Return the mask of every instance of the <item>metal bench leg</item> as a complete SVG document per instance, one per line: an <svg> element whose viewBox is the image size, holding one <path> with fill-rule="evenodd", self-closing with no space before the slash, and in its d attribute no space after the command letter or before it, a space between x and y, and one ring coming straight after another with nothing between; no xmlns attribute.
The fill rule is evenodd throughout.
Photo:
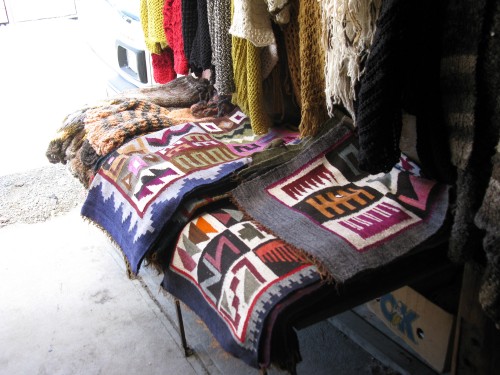
<svg viewBox="0 0 500 375"><path fill-rule="evenodd" d="M181 340L184 351L185 357L187 357L191 356L194 352L187 344L184 327L182 313L180 305L180 301L176 298L175 297L176 312L178 321Z"/></svg>

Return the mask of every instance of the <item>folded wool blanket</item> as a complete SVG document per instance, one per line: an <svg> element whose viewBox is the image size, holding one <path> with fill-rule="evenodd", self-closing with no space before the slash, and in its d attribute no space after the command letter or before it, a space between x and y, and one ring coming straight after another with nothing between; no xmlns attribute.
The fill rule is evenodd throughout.
<svg viewBox="0 0 500 375"><path fill-rule="evenodd" d="M89 187L90 179L93 175L92 171L94 166L89 160L97 162L98 158L108 154L128 140L138 135L147 133L173 125L167 109L145 101L132 99L130 100L113 100L96 107L88 107L84 110L76 111L77 115L70 115L65 122L54 139L49 144L46 154L50 162L65 164L69 162L70 170L81 182L85 187ZM86 146L86 150L81 150L82 146Z"/></svg>
<svg viewBox="0 0 500 375"><path fill-rule="evenodd" d="M172 216L167 227L159 235L159 239L149 251L144 255L144 264L148 267L154 268L160 274L164 272L169 266L175 247L175 242L178 238L179 234L183 229L187 223L198 215L209 210L215 209L216 207L227 206L229 203L229 192L218 195L198 194L191 198L187 197L178 208ZM228 182L227 179L222 181L217 185L221 186L226 185L231 186L232 182ZM217 186L213 185L214 190L218 190Z"/></svg>
<svg viewBox="0 0 500 375"><path fill-rule="evenodd" d="M221 195L231 184L227 177L250 162L252 154L263 149L276 138L291 135L289 131L273 131L263 136L254 136L247 117L237 109L227 117L214 119L214 122L193 122L175 126L135 138L112 153L102 164L91 185L81 212L83 216L104 230L122 251L132 274L136 274L146 253L151 252L162 231L168 231L170 220L185 199L193 199L210 191L214 195Z"/></svg>
<svg viewBox="0 0 500 375"><path fill-rule="evenodd" d="M328 125L332 129L317 139L289 162L263 175L241 184L232 192L235 203L251 217L280 238L295 247L302 250L315 261L320 270L337 282L345 282L364 272L380 267L416 249L445 239L441 237L448 206L448 190L446 186L420 176L418 167L406 157L402 157L400 163L388 173L373 175L361 171L357 162L358 145L352 122L348 117L335 116Z"/></svg>
<svg viewBox="0 0 500 375"><path fill-rule="evenodd" d="M211 90L210 83L207 79L197 78L191 75L186 75L175 79L163 85L157 85L150 87L127 90L113 97L116 99L135 99L148 101L166 108L183 108L188 107L201 100L208 100L211 95Z"/></svg>
<svg viewBox="0 0 500 375"><path fill-rule="evenodd" d="M192 116L187 117L175 113L171 114L165 106L180 107L189 106L203 98L208 97L209 84L207 80L198 79L191 76L186 76L174 80L164 85L127 91L116 96L112 99L85 106L66 116L61 127L54 138L50 142L46 152L47 157L51 163L57 163L68 164L70 171L87 188L95 172L96 163L99 158L112 151L126 140L134 136L159 129L166 126L191 121ZM84 145L85 149L81 150Z"/></svg>
<svg viewBox="0 0 500 375"><path fill-rule="evenodd" d="M86 133L86 138L99 156L103 156L108 154L123 144L128 140L138 135L155 131L173 125L169 117L168 118L169 110L149 102L133 99L124 101L114 102L109 105L91 109L87 111L84 121Z"/></svg>
<svg viewBox="0 0 500 375"><path fill-rule="evenodd" d="M255 223L245 218L243 213L230 204L215 208L209 208L202 214L192 219L180 233L169 267L165 271L162 286L171 294L186 303L205 323L222 347L228 352L256 368L268 368L271 363L280 367L294 368L300 357L296 334L291 325L287 327L286 333L273 338L276 314L297 300L297 296L304 297L319 287L320 276L315 266L304 258L301 253L271 234L263 230ZM276 364L270 350L276 351L276 346L284 352Z"/></svg>

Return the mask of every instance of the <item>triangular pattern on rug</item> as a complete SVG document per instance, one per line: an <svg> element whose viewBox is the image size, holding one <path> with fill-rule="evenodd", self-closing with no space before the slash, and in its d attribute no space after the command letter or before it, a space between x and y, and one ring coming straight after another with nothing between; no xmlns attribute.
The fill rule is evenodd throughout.
<svg viewBox="0 0 500 375"><path fill-rule="evenodd" d="M217 233L217 232L213 227L207 220L202 217L199 217L196 221L196 226L202 231L207 234L210 233Z"/></svg>
<svg viewBox="0 0 500 375"><path fill-rule="evenodd" d="M190 272L194 270L196 266L196 263L187 252L183 249L179 247L177 247L176 251L183 265L184 269L188 270Z"/></svg>
<svg viewBox="0 0 500 375"><path fill-rule="evenodd" d="M194 223L192 221L189 225L188 231L189 241L191 241L195 244L196 244L209 240L209 236Z"/></svg>
<svg viewBox="0 0 500 375"><path fill-rule="evenodd" d="M243 295L245 303L248 304L250 300L251 302L252 297L261 286L261 284L255 276L247 269L246 268L244 272L243 289Z"/></svg>
<svg viewBox="0 0 500 375"><path fill-rule="evenodd" d="M183 244L186 252L192 257L197 254L201 252L201 249L197 247L195 243L194 243L184 234L183 233L182 238Z"/></svg>

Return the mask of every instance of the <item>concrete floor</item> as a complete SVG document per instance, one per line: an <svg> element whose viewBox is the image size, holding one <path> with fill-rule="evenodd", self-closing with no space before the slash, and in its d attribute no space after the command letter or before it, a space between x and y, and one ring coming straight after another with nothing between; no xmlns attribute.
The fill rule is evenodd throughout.
<svg viewBox="0 0 500 375"><path fill-rule="evenodd" d="M0 232L1 255L0 282L0 374L166 374L166 369L173 374L200 374L206 373L198 360L185 360L174 336L175 332L139 281L128 280L122 265L117 261L107 239L94 228L84 223L76 212L39 224L19 224L2 228Z"/></svg>
<svg viewBox="0 0 500 375"><path fill-rule="evenodd" d="M208 331L192 313L185 311L185 320L188 339L196 354L188 359L183 357L177 333L173 302L159 290L160 277L151 272L143 272L140 280L130 280L126 277L123 260L102 233L80 219L78 206L73 212L40 224L16 224L0 228L0 374L18 375L39 374L257 374L256 370L229 356L219 348ZM67 18L14 24L0 28L0 47L2 51L0 62L0 128L2 132L0 152L0 176L47 165L44 153L49 140L65 115L80 105L103 97L106 70L85 45L79 33L77 21ZM303 361L298 368L299 374L381 374L379 363L326 321L299 333Z"/></svg>

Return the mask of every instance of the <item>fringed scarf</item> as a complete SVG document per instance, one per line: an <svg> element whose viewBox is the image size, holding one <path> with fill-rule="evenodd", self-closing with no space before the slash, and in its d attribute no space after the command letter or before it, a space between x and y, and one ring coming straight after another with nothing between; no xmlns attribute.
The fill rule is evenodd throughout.
<svg viewBox="0 0 500 375"><path fill-rule="evenodd" d="M353 118L355 117L353 102L355 98L355 87L363 72L363 65L371 45L375 29L375 24L381 5L382 0L325 0L320 2L321 7L322 41L325 52L325 70L326 96L328 112L331 117L334 105L339 104L346 108Z"/></svg>

